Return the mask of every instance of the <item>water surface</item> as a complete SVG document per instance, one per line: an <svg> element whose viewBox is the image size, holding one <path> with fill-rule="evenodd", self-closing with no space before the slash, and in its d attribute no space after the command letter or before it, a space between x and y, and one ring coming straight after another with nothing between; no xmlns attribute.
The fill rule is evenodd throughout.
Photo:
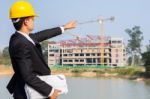
<svg viewBox="0 0 150 99"><path fill-rule="evenodd" d="M133 81L124 79L110 78L76 78L70 77L72 78L67 78L69 90L69 93L66 95L62 95L57 99L150 99L150 85L146 84L147 83L140 81L142 82ZM10 80L10 76L0 76L0 84L1 88L0 89L0 93L1 99L13 99L11 95L10 95L6 89L6 86L9 80Z"/></svg>

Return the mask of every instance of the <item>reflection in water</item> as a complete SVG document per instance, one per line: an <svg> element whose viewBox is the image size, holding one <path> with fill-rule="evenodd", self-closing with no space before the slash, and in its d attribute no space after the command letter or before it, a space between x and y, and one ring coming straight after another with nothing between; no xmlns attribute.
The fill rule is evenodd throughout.
<svg viewBox="0 0 150 99"><path fill-rule="evenodd" d="M68 94L66 95L60 96L60 98L58 99L150 99L150 86L147 85L143 82L139 82L122 79L110 78L98 78L100 79L92 78L68 78L69 89L70 89Z"/></svg>
<svg viewBox="0 0 150 99"><path fill-rule="evenodd" d="M139 82L122 79L110 78L98 78L100 79L94 78L68 78L67 81L68 81L69 93L66 95L62 95L57 99L150 99L150 85L145 84L144 82ZM1 88L0 93L1 99L12 99L12 98L6 89L7 88L5 88L10 78L11 77L5 76L4 77L0 77L0 84Z"/></svg>
<svg viewBox="0 0 150 99"><path fill-rule="evenodd" d="M6 86L8 83L11 77L12 76L0 76L0 99L13 99L11 95L9 93L6 88Z"/></svg>

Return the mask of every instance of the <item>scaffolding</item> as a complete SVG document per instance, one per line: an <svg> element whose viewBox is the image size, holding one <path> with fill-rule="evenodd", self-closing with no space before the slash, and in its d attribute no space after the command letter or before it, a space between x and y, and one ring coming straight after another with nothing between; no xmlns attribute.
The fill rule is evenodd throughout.
<svg viewBox="0 0 150 99"><path fill-rule="evenodd" d="M103 37L91 35L85 35L87 36L79 39L74 39L64 40L57 42L49 42L48 46L48 64L51 65L60 65L65 66L63 65L75 66L80 65L78 66L93 65L99 66L98 65L117 66L124 66L126 63L126 53L124 44L122 38L115 38L107 36L108 37ZM98 45L101 45L101 39L103 39L103 52L102 54L101 48L102 47ZM101 61L103 58L103 64L102 61Z"/></svg>

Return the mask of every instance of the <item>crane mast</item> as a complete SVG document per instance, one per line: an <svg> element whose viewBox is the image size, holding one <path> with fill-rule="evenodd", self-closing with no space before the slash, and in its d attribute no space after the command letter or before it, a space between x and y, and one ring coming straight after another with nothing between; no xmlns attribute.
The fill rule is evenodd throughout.
<svg viewBox="0 0 150 99"><path fill-rule="evenodd" d="M78 25L82 25L92 23L98 22L100 25L100 48L99 46L100 50L100 57L99 55L100 59L100 65L103 66L105 65L105 57L104 59L105 55L104 57L105 47L105 38L104 31L105 33L104 28L104 22L107 21L114 21L115 17L113 16L109 18L105 18L101 17L100 18L96 20L92 20L79 23L78 24ZM68 33L75 37L79 40L80 36L78 35L74 35L76 34Z"/></svg>

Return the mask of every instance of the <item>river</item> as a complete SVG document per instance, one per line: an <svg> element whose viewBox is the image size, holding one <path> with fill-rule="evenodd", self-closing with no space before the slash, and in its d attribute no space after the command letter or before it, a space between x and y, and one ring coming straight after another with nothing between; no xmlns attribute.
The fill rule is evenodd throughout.
<svg viewBox="0 0 150 99"><path fill-rule="evenodd" d="M145 83L145 82L140 81L140 82L128 80L127 79L111 78L78 78L71 77L67 78L67 81L69 89L69 93L65 95L61 95L58 99L150 99L150 85ZM8 76L0 76L0 99L13 99L12 97L8 92L5 87L10 79L10 77Z"/></svg>

